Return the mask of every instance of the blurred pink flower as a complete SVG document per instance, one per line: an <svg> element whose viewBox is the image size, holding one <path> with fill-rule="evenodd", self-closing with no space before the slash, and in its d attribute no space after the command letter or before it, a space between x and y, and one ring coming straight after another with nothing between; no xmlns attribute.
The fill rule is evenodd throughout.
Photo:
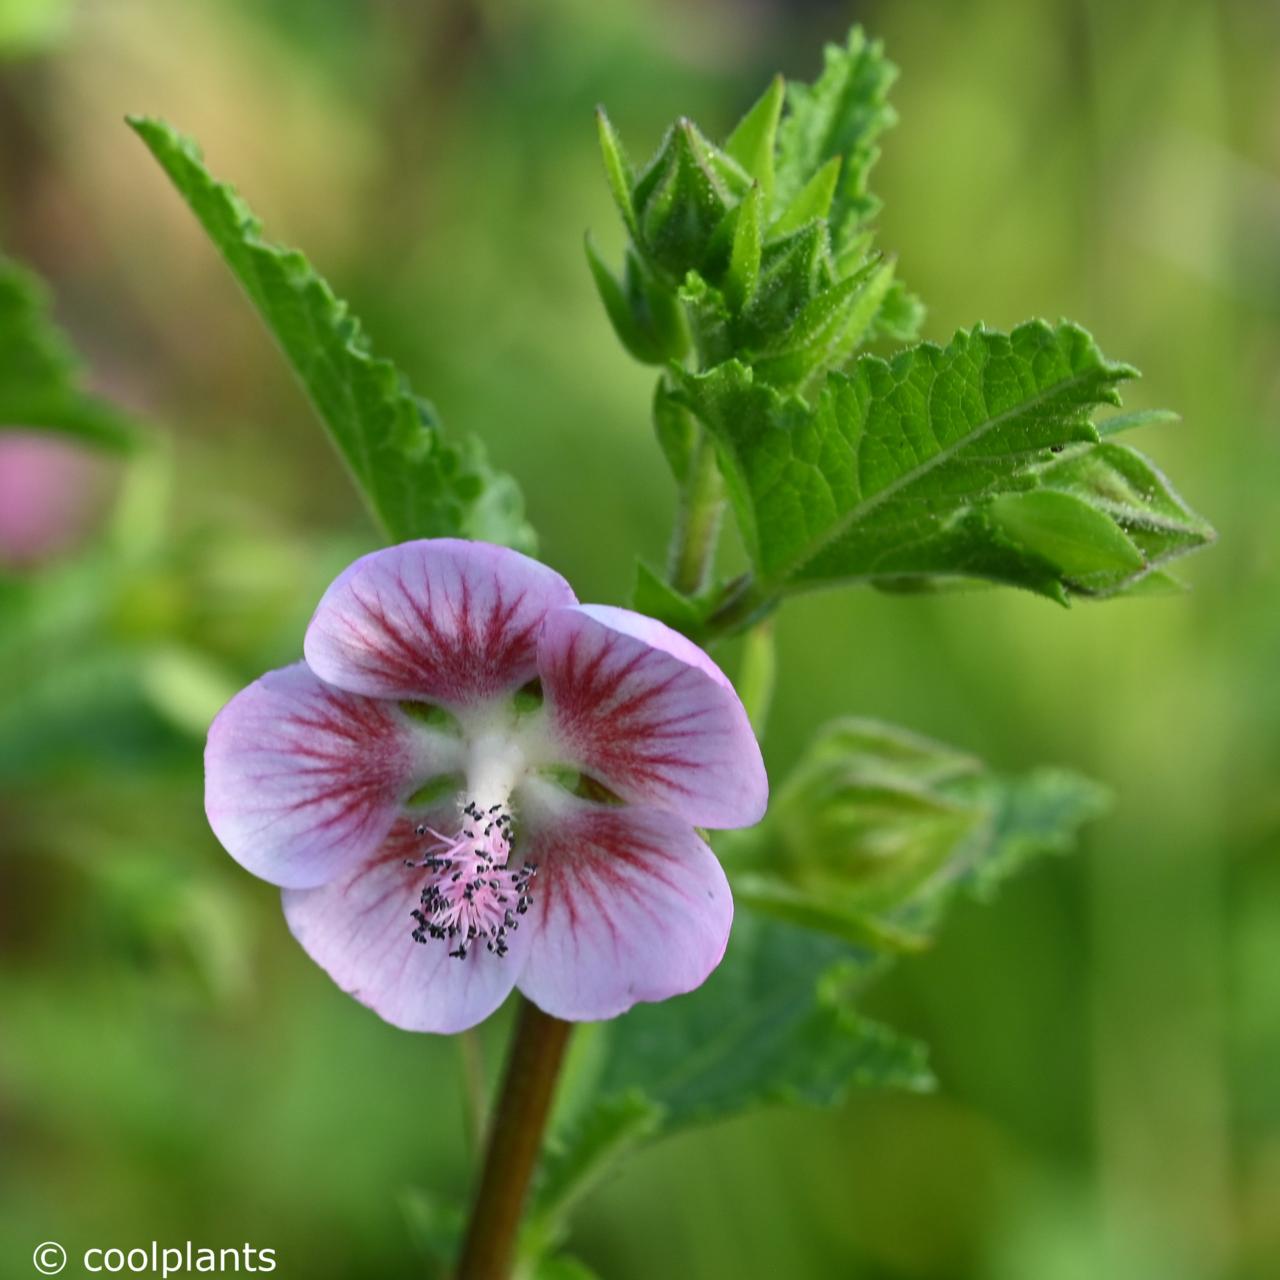
<svg viewBox="0 0 1280 1280"><path fill-rule="evenodd" d="M304 662L268 674L233 698L210 728L206 756L206 812L225 849L253 873L284 888L284 914L301 945L342 987L398 1027L441 1032L463 1030L488 1016L515 986L549 1014L572 1020L600 1019L698 987L722 959L732 918L732 898L720 864L694 827L729 828L756 823L767 804L767 778L747 716L729 681L699 647L657 621L623 609L579 604L565 579L534 560L495 545L443 539L403 544L363 557L330 585L306 633Z"/></svg>
<svg viewBox="0 0 1280 1280"><path fill-rule="evenodd" d="M53 432L0 428L0 565L10 568L38 564L72 547L83 536L99 508L102 473L101 460L88 449Z"/></svg>

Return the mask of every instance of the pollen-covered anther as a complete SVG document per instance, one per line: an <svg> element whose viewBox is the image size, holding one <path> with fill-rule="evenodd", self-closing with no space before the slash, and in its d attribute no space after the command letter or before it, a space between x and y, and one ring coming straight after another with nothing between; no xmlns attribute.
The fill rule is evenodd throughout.
<svg viewBox="0 0 1280 1280"><path fill-rule="evenodd" d="M420 906L411 913L416 925L412 932L414 942L442 941L452 944L449 955L464 960L473 944L483 941L487 950L500 957L508 953L507 935L518 928L518 917L526 913L532 900L530 886L537 869L531 862L515 868L507 866L511 851L512 817L500 804L482 810L473 800L463 809L463 827L451 838L423 824L416 828L417 833L436 842L422 860L406 862L408 867L425 869L430 873L421 892Z"/></svg>

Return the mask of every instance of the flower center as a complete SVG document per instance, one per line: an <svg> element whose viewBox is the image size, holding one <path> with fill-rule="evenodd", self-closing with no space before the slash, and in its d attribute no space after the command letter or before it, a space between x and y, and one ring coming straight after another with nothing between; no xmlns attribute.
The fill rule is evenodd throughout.
<svg viewBox="0 0 1280 1280"><path fill-rule="evenodd" d="M412 933L413 941L424 944L429 940L454 942L449 956L465 959L472 944L483 940L487 950L501 957L508 953L507 935L518 927L517 917L526 913L531 902L530 884L537 870L530 862L514 870L507 865L511 850L511 815L501 803L482 810L473 799L463 809L463 828L453 837L447 837L423 824L416 829L419 836L429 836L434 843L422 861L406 863L411 867L428 869L429 874L421 894L420 907L411 913L417 923Z"/></svg>

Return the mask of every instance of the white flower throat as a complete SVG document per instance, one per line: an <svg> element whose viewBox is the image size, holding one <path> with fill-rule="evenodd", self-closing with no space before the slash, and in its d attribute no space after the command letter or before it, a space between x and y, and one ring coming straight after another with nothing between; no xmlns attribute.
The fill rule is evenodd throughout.
<svg viewBox="0 0 1280 1280"><path fill-rule="evenodd" d="M478 716L464 727L467 798L461 806L461 825L457 834L449 837L422 823L415 832L433 842L423 859L406 861L410 868L425 868L429 874L421 893L419 907L411 913L415 926L412 932L414 942L446 941L452 957L465 960L472 946L482 943L488 951L500 957L509 952L508 938L532 903L531 885L537 869L531 862L516 868L509 867L514 831L510 796L529 767L529 734L513 732L510 720L491 714Z"/></svg>

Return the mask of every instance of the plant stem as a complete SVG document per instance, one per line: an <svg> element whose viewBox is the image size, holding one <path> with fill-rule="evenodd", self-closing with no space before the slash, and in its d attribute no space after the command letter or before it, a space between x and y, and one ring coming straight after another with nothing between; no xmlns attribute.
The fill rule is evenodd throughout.
<svg viewBox="0 0 1280 1280"><path fill-rule="evenodd" d="M774 690L776 675L776 658L772 618L765 618L747 631L744 640L737 684L741 698L757 738L763 739Z"/></svg>
<svg viewBox="0 0 1280 1280"><path fill-rule="evenodd" d="M696 594L707 585L713 566L724 503L723 484L716 459L714 445L705 430L700 428L697 444L681 489L670 546L668 568L671 585L685 595Z"/></svg>
<svg viewBox="0 0 1280 1280"><path fill-rule="evenodd" d="M508 1280L529 1184L535 1166L571 1024L544 1013L531 1003L522 1000L518 1024L513 1038L497 1108L493 1115L484 1168L474 1201L456 1280Z"/></svg>

